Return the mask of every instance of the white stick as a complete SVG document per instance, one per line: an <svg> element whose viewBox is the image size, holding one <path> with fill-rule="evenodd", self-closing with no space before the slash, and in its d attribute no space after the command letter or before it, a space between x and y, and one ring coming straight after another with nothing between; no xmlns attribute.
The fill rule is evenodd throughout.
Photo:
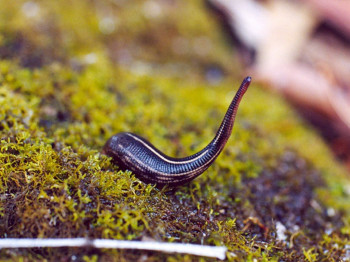
<svg viewBox="0 0 350 262"><path fill-rule="evenodd" d="M84 238L50 238L46 239L10 238L6 238L4 239L0 239L0 248L19 248L54 247L81 247L108 248L131 249L147 250L164 252L169 253L182 253L200 256L213 257L220 259L225 259L227 248L223 246L206 246L195 244L169 243L163 242L139 241L112 240L108 239L98 239L92 240Z"/></svg>

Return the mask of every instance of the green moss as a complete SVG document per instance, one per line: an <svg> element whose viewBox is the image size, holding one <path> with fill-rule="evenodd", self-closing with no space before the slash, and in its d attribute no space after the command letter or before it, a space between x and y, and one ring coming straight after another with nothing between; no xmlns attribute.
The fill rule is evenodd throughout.
<svg viewBox="0 0 350 262"><path fill-rule="evenodd" d="M197 152L211 140L240 82L231 73L239 70L217 22L201 1L175 1L171 3L143 1L132 3L120 1L76 1L67 9L68 1L36 1L39 12L35 18L28 17L22 7L26 2L8 3L0 0L0 118L0 237L79 237L129 239L151 238L160 241L225 245L229 249L227 256L229 261L296 261L338 261L344 254L350 230L348 181L345 170L337 163L321 140L280 98L253 84L242 102L232 136L222 154L207 172L189 184L176 189L160 188L142 183L129 172L120 170L105 156L98 154L106 140L116 132L131 131L142 135L167 154L180 157ZM211 260L185 255L168 255L143 251L64 249L45 249L0 250L1 259L31 260L40 259L116 260L135 260L139 259L176 261ZM101 28L101 21L106 17L117 19L115 30L106 34ZM163 11L160 17L147 17L147 8L157 3ZM222 77L212 82L206 75L208 68L221 69ZM281 239L277 222L284 226L285 241ZM178 52L176 44L183 45L185 52ZM211 48L201 52L203 43Z"/></svg>

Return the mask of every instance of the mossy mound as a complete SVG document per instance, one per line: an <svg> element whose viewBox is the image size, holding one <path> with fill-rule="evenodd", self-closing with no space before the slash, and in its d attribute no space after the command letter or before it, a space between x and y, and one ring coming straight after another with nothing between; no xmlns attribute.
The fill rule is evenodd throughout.
<svg viewBox="0 0 350 262"><path fill-rule="evenodd" d="M225 43L225 37L206 5L199 1L138 1L132 4L126 1L79 1L0 2L0 125L0 234L1 238L18 237L82 237L139 240L150 238L159 241L224 245L228 247L228 260L233 261L337 261L349 255L347 250L349 234L349 183L344 170L336 163L323 143L278 97L263 90L253 83L242 102L232 136L224 151L209 170L189 184L175 189L167 188L160 189L140 181L129 172L119 170L108 157L98 154L109 137L118 132L131 131L142 135L167 154L179 157L189 155L203 148L213 136L240 82L233 72L238 71L233 52ZM65 248L65 249L42 248L36 249L0 250L2 260L40 259L57 260L134 260L139 259L151 261L168 260L205 261L210 259L184 255L167 255L154 252ZM191 18L185 21L184 14Z"/></svg>

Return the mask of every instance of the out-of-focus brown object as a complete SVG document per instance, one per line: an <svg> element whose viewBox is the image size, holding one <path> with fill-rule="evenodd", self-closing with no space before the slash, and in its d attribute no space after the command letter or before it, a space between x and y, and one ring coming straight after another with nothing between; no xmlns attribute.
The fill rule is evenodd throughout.
<svg viewBox="0 0 350 262"><path fill-rule="evenodd" d="M237 37L249 49L254 50L255 56L251 64L247 68L254 77L266 83L268 87L275 89L285 95L307 119L315 125L330 144L337 156L343 159L350 168L350 1L309 0L300 1L282 0L278 1L230 0L211 0L211 3L224 13Z"/></svg>
<svg viewBox="0 0 350 262"><path fill-rule="evenodd" d="M342 31L350 37L350 18L349 14L350 8L350 1L340 1L318 0L304 0L303 2L307 3L312 8L319 13L320 19L328 20L330 22L335 25L338 29Z"/></svg>

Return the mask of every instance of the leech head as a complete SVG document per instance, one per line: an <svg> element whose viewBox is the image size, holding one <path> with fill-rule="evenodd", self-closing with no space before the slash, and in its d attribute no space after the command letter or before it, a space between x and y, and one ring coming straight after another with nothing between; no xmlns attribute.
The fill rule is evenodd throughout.
<svg viewBox="0 0 350 262"><path fill-rule="evenodd" d="M240 87L235 96L235 97L232 102L230 106L231 108L231 106L237 111L239 103L243 96L247 90L251 82L251 77L249 76L247 76L242 82Z"/></svg>
<svg viewBox="0 0 350 262"><path fill-rule="evenodd" d="M248 76L242 82L239 89L231 103L219 128L214 139L212 140L211 145L215 147L219 147L220 149L218 150L222 150L231 134L238 108L240 102L243 96L247 90L251 82L251 78L252 77Z"/></svg>

